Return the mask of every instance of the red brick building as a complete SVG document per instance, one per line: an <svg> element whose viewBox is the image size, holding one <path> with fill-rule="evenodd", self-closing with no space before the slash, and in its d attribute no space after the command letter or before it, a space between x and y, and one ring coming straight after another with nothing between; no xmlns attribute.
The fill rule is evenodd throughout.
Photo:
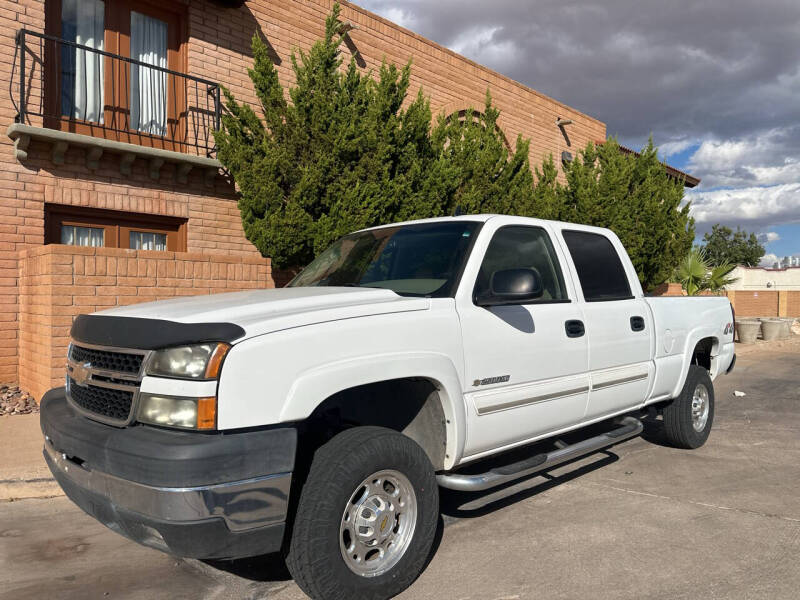
<svg viewBox="0 0 800 600"><path fill-rule="evenodd" d="M0 125L5 133L0 140L0 382L18 381L37 396L63 379L63 362L73 316L118 305L176 296L274 286L269 262L243 237L234 187L216 162L212 132L219 122L219 84L229 87L239 100L255 101L246 70L251 64L249 42L255 32L267 40L284 84L292 83L290 54L294 48L306 49L322 35L330 0L0 0ZM488 87L502 113L500 125L509 141L521 134L531 140L531 162L537 164L548 154L558 157L606 136L604 124L354 5L343 2L342 21L354 25L347 35L345 53L355 55L360 67L376 69L384 57L400 65L414 57L412 97L421 85L436 112L453 113L471 106L480 107Z"/></svg>

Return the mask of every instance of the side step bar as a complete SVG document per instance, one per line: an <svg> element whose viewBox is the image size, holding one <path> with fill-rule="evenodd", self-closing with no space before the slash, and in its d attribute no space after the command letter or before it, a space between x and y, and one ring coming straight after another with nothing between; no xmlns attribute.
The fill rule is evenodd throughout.
<svg viewBox="0 0 800 600"><path fill-rule="evenodd" d="M643 430L643 424L638 418L628 416L621 419L619 427L611 431L573 444L560 447L548 453L539 454L505 466L495 468L485 473L472 475L464 474L445 474L437 475L437 483L444 488L461 491L482 491L522 477L546 470L639 435Z"/></svg>

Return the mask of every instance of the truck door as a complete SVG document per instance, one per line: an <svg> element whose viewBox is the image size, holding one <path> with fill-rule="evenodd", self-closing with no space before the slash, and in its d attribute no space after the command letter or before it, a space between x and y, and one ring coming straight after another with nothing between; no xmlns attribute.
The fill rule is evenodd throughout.
<svg viewBox="0 0 800 600"><path fill-rule="evenodd" d="M591 383L586 418L591 419L641 405L647 394L654 372L651 353L652 322L649 311L629 261L625 261L629 267L628 273L619 254L625 251L619 241L597 232L564 228L561 233L579 280L580 302L585 320L586 335L589 345L589 368Z"/></svg>
<svg viewBox="0 0 800 600"><path fill-rule="evenodd" d="M579 331L583 316L571 282L562 268L564 258L559 248L552 243L551 231L545 226L518 225L509 219L498 217L487 221L466 268L456 298L464 346L466 393L468 423L464 455L468 457L493 449L521 442L574 424L583 418L588 395L588 347L586 337ZM542 283L542 296L525 304L485 307L476 305L475 299L488 289L493 272L516 268L535 269ZM574 332L567 332L571 322Z"/></svg>

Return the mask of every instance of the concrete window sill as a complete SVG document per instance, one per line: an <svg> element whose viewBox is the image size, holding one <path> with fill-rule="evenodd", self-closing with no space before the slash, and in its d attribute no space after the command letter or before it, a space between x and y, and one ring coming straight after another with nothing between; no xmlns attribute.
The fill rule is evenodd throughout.
<svg viewBox="0 0 800 600"><path fill-rule="evenodd" d="M222 166L216 159L122 142L18 123L8 126L7 134L14 142L15 158L22 163L28 158L27 150L31 140L42 141L51 144L51 157L54 164L64 164L64 155L69 147L80 147L86 149L86 165L89 170L96 170L104 153L120 155L120 173L129 177L134 160L144 160L147 164L150 177L155 180L159 180L161 168L164 164L171 163L176 165L176 176L179 183L186 184L190 172L195 168L203 173L207 185L211 185Z"/></svg>

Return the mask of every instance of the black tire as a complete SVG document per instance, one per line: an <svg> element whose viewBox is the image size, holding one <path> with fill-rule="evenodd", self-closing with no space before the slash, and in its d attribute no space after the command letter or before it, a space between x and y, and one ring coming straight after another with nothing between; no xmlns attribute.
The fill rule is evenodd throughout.
<svg viewBox="0 0 800 600"><path fill-rule="evenodd" d="M704 445L711 431L714 415L714 393L713 384L706 369L697 365L690 365L685 384L679 396L664 408L663 416L666 439L673 446L686 449L695 449ZM708 413L705 423L699 430L695 428L693 416L693 398L698 387L704 387L707 393Z"/></svg>
<svg viewBox="0 0 800 600"><path fill-rule="evenodd" d="M315 452L307 479L301 490L286 560L287 566L299 587L314 600L331 600L348 599L383 600L397 595L410 586L424 569L435 536L438 519L439 498L434 469L424 451L411 439L393 430L373 426L353 428L338 434ZM354 572L345 562L340 546L341 530L344 510L360 483L374 474L385 470L394 470L404 475L413 488L416 498L417 512L414 530L407 548L397 563L384 573L369 577Z"/></svg>

